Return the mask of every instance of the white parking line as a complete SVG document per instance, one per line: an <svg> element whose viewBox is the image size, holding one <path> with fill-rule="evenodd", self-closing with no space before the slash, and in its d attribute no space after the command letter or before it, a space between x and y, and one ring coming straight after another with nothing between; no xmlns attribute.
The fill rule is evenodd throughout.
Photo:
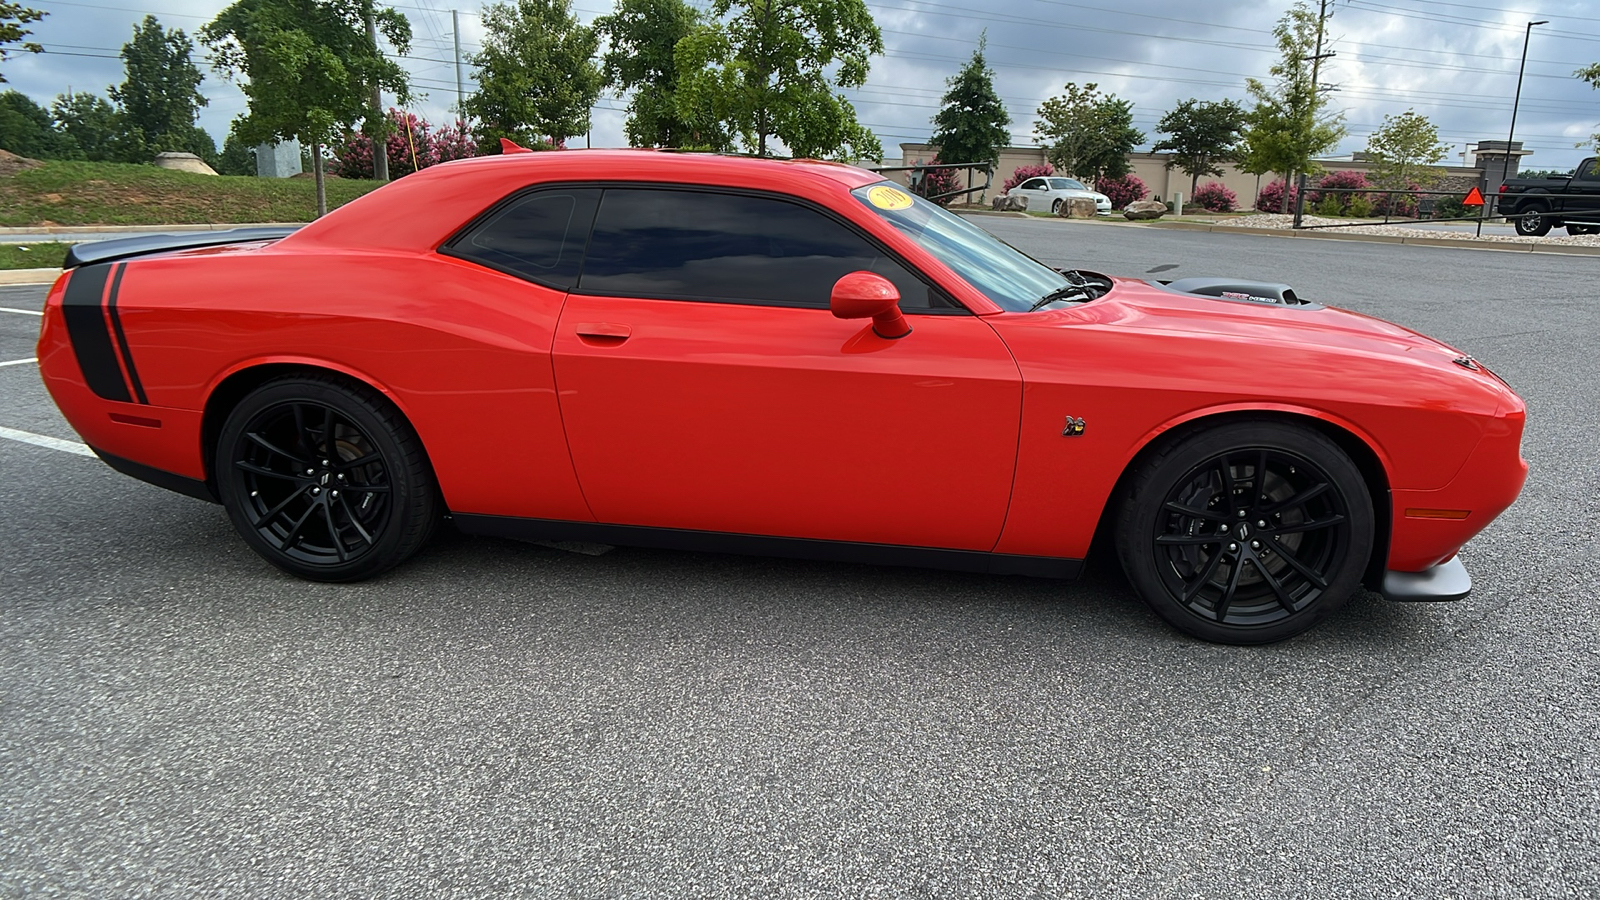
<svg viewBox="0 0 1600 900"><path fill-rule="evenodd" d="M87 445L77 442L69 441L0 426L0 438L7 439L46 448L88 457L96 457Z"/></svg>
<svg viewBox="0 0 1600 900"><path fill-rule="evenodd" d="M37 358L25 358L27 359L22 359L6 361L0 361L0 367L37 363Z"/></svg>
<svg viewBox="0 0 1600 900"><path fill-rule="evenodd" d="M42 316L44 312L31 310L6 307L0 307L0 312L30 315L37 316Z"/></svg>

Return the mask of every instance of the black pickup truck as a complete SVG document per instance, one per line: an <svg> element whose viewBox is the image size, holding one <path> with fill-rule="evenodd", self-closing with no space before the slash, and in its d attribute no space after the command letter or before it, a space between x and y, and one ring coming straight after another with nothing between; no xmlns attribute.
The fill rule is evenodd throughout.
<svg viewBox="0 0 1600 900"><path fill-rule="evenodd" d="M1554 227L1565 225L1570 235L1600 233L1600 163L1592 157L1583 161L1570 176L1532 179L1510 179L1501 187L1496 214L1512 220L1518 235L1543 237Z"/></svg>

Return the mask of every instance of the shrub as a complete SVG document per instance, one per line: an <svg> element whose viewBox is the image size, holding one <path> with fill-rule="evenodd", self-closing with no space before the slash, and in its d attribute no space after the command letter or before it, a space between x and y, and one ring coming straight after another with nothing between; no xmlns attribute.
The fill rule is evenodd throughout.
<svg viewBox="0 0 1600 900"><path fill-rule="evenodd" d="M1373 194L1372 210L1379 215L1388 215L1407 218L1417 217L1419 207L1420 195L1413 193L1396 193L1392 194ZM1418 184L1410 184L1407 191L1416 191L1421 188Z"/></svg>
<svg viewBox="0 0 1600 900"><path fill-rule="evenodd" d="M1454 196L1444 196L1436 198L1433 209L1433 217L1438 218L1459 218L1473 215L1462 202L1465 198L1464 194L1458 197Z"/></svg>
<svg viewBox="0 0 1600 900"><path fill-rule="evenodd" d="M1307 204L1316 208L1321 215L1349 215L1349 209L1352 199L1363 195L1340 193L1324 193L1320 190L1313 189L1307 191ZM1320 180L1316 187L1323 188L1362 190L1371 187L1363 173L1354 171L1336 171L1327 175ZM1331 208L1326 201L1335 200L1337 212L1324 212Z"/></svg>
<svg viewBox="0 0 1600 900"><path fill-rule="evenodd" d="M477 144L471 133L468 125L459 119L454 123L440 128L432 137L432 152L436 162L445 162L457 159L470 158L478 154Z"/></svg>
<svg viewBox="0 0 1600 900"><path fill-rule="evenodd" d="M960 187L957 169L924 169L922 170L913 170L912 175L920 177L912 188L914 193L929 199L955 190ZM933 201L942 206L948 206L958 195L939 198ZM937 155L929 165L939 165L940 161ZM921 164L920 158L916 164Z"/></svg>
<svg viewBox="0 0 1600 900"><path fill-rule="evenodd" d="M1298 197L1298 191L1295 187L1286 185L1284 180L1280 179L1270 183L1261 189L1256 199L1255 208L1261 212L1278 213L1287 187L1288 193L1288 212L1293 213Z"/></svg>
<svg viewBox="0 0 1600 900"><path fill-rule="evenodd" d="M391 108L387 115L389 133L384 140L390 178L397 178L438 161L432 152L430 129L426 122L411 113ZM342 147L335 148L334 173L343 178L370 179L374 177L373 150L371 140L364 134L359 132L349 135Z"/></svg>
<svg viewBox="0 0 1600 900"><path fill-rule="evenodd" d="M1148 189L1141 179L1131 173L1121 178L1101 178L1094 185L1095 189L1109 198L1113 209L1124 209L1128 204L1144 199L1148 196Z"/></svg>
<svg viewBox="0 0 1600 900"><path fill-rule="evenodd" d="M1004 182L1002 188L1002 193L1006 193L1029 178L1054 175L1054 168L1050 163L1036 166L1024 166L1016 168L1011 177Z"/></svg>
<svg viewBox="0 0 1600 900"><path fill-rule="evenodd" d="M1370 217L1373 213L1373 204L1367 200L1365 196L1357 195L1351 201L1347 209L1348 215L1359 218Z"/></svg>
<svg viewBox="0 0 1600 900"><path fill-rule="evenodd" d="M1341 205L1340 196L1332 194L1327 194L1314 203L1308 202L1308 208L1313 214L1324 217L1337 217L1343 215L1344 211Z"/></svg>
<svg viewBox="0 0 1600 900"><path fill-rule="evenodd" d="M1212 181L1199 186L1196 190L1191 200L1208 211L1217 212L1232 212L1237 206L1237 197L1235 193L1220 182Z"/></svg>

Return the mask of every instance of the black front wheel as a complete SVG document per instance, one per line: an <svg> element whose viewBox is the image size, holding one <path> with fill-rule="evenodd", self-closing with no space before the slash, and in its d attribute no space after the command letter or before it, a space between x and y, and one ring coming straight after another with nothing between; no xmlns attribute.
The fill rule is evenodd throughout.
<svg viewBox="0 0 1600 900"><path fill-rule="evenodd" d="M310 580L344 582L367 578L389 569L413 554L428 538L439 512L431 470L419 438L397 409L375 391L321 376L274 379L251 393L233 409L221 429L216 454L216 483L223 503L237 531L262 557L288 572Z"/></svg>
<svg viewBox="0 0 1600 900"><path fill-rule="evenodd" d="M1514 225L1516 233L1521 236L1542 237L1549 233L1553 224L1550 219L1547 208L1544 204L1536 202L1523 208L1514 218Z"/></svg>
<svg viewBox="0 0 1600 900"><path fill-rule="evenodd" d="M1374 516L1370 496L1357 468L1338 446L1318 432L1278 422L1242 422L1219 426L1193 435L1164 449L1142 464L1119 511L1116 545L1124 568L1135 589L1167 622L1196 637L1221 643L1256 644L1283 640L1305 631L1340 608L1357 588L1372 550Z"/></svg>

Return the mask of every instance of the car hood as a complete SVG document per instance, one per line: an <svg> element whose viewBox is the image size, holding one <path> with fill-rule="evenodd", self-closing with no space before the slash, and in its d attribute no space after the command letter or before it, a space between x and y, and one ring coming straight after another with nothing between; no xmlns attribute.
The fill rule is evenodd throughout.
<svg viewBox="0 0 1600 900"><path fill-rule="evenodd" d="M1338 350L1361 355L1397 356L1436 365L1454 366L1465 354L1450 345L1396 324L1353 311L1315 303L1291 305L1178 293L1164 287L1130 279L1114 279L1117 287L1102 299L1075 309L1101 323L1127 329L1157 331L1172 334L1209 335L1234 343L1287 345L1303 349Z"/></svg>

